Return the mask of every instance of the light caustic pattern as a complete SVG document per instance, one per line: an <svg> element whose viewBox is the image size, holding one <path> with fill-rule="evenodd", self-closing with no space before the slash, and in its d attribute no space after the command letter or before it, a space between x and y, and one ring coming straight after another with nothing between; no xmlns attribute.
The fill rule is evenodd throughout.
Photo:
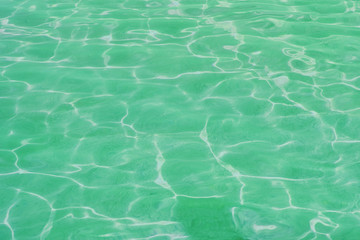
<svg viewBox="0 0 360 240"><path fill-rule="evenodd" d="M227 0L148 0L109 0L105 1L85 0L74 1L2 0L0 10L0 234L1 239L151 239L238 240L321 239L357 240L360 235L360 160L360 5L358 1L329 0L312 1L294 0L261 0L249 1Z"/></svg>

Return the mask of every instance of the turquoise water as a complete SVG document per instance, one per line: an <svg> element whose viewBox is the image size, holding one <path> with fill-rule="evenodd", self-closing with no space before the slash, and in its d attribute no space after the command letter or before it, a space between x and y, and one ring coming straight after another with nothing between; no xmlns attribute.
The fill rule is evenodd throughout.
<svg viewBox="0 0 360 240"><path fill-rule="evenodd" d="M75 240L110 239L269 240L312 240L360 240L360 150L360 5L358 1L322 0L316 1L294 0L265 1L215 0L142 1L138 0L78 1L1 0L0 12L0 239L21 239Z"/></svg>

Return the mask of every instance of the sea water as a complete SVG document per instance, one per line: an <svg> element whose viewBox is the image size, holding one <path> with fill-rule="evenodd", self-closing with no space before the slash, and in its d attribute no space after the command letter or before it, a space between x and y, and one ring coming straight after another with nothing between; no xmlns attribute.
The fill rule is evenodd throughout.
<svg viewBox="0 0 360 240"><path fill-rule="evenodd" d="M65 240L120 239L263 240L307 240L311 239L360 240L360 5L358 1L328 0L311 1L299 0L105 0L54 1L32 0L1 0L0 6L0 239L32 239Z"/></svg>

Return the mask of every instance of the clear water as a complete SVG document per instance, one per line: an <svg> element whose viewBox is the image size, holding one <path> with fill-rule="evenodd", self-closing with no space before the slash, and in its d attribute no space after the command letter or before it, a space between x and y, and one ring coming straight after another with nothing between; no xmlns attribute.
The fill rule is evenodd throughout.
<svg viewBox="0 0 360 240"><path fill-rule="evenodd" d="M359 1L325 0L314 1L296 0L257 0L251 1L229 0L184 0L174 1L106 0L54 1L32 0L2 0L0 10L0 224L0 239L46 239L53 240L74 239L117 239L272 240L313 239L360 240L360 161L360 14Z"/></svg>

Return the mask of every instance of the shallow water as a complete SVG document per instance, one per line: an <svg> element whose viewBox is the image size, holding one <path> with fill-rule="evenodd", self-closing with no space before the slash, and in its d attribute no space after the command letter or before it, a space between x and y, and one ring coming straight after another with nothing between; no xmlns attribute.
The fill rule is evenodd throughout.
<svg viewBox="0 0 360 240"><path fill-rule="evenodd" d="M321 239L357 240L360 235L360 184L359 180L360 114L360 4L356 1L323 0L317 1L284 0L278 1L200 0L158 1L120 0L96 1L92 0L66 1L15 0L1 2L0 13L0 142L0 239L135 239L254 240Z"/></svg>

